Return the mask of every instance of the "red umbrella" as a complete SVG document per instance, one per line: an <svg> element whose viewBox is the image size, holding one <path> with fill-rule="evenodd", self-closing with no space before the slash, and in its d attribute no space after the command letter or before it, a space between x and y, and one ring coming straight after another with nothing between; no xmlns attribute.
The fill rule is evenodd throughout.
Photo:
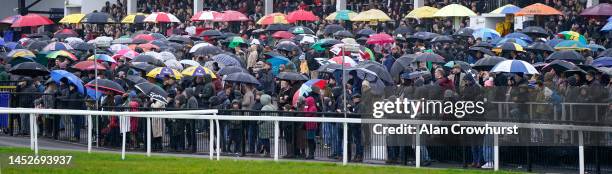
<svg viewBox="0 0 612 174"><path fill-rule="evenodd" d="M291 33L287 31L278 31L274 33L273 33L272 37L274 38L281 39L289 39L293 37L294 35Z"/></svg>
<svg viewBox="0 0 612 174"><path fill-rule="evenodd" d="M215 11L199 11L191 17L191 21L215 21L219 20L219 18L222 14L222 13Z"/></svg>
<svg viewBox="0 0 612 174"><path fill-rule="evenodd" d="M151 36L153 35L145 34L139 34L137 35L132 38L133 40L137 40L142 39L142 40L151 41L155 40L155 37Z"/></svg>
<svg viewBox="0 0 612 174"><path fill-rule="evenodd" d="M602 3L595 6L593 6L583 10L580 14L582 16L612 16L612 4L604 3Z"/></svg>
<svg viewBox="0 0 612 174"><path fill-rule="evenodd" d="M36 14L28 14L26 15L21 17L14 21L14 23L10 26L14 28L21 27L28 27L45 25L49 25L53 24L53 21L52 21L47 17Z"/></svg>
<svg viewBox="0 0 612 174"><path fill-rule="evenodd" d="M12 24L13 23L22 16L20 15L13 15L15 16L10 16L5 18L0 21L0 23Z"/></svg>
<svg viewBox="0 0 612 174"><path fill-rule="evenodd" d="M218 21L248 21L249 19L247 16L240 12L231 10L226 10L228 11L224 11L219 17Z"/></svg>
<svg viewBox="0 0 612 174"><path fill-rule="evenodd" d="M287 16L287 18L288 22L293 23L297 21L316 21L320 19L310 11L301 10L301 9L289 13Z"/></svg>
<svg viewBox="0 0 612 174"><path fill-rule="evenodd" d="M159 46L155 45L151 43L146 43L144 44L140 44L137 46L143 49L143 50L148 51L154 48L158 50L160 49Z"/></svg>
<svg viewBox="0 0 612 174"><path fill-rule="evenodd" d="M70 29L63 29L61 30L60 30L54 33L54 36L57 37L78 37L79 35L74 30Z"/></svg>
<svg viewBox="0 0 612 174"><path fill-rule="evenodd" d="M385 33L378 33L380 34L376 34L370 35L366 42L368 44L379 44L394 43L395 41L392 36L389 35Z"/></svg>
<svg viewBox="0 0 612 174"><path fill-rule="evenodd" d="M98 70L106 70L106 66L105 68L101 63L94 64L94 61L89 60L87 61L83 61L76 64L71 67L82 71L89 71L97 69Z"/></svg>

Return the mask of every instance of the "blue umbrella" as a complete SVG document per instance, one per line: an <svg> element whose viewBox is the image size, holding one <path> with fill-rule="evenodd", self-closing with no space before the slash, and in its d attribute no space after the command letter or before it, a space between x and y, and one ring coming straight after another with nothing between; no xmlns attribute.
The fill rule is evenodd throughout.
<svg viewBox="0 0 612 174"><path fill-rule="evenodd" d="M612 67L612 57L601 57L596 59L595 59L592 64L592 66L597 67Z"/></svg>
<svg viewBox="0 0 612 174"><path fill-rule="evenodd" d="M96 90L91 88L87 88L86 91L87 96L93 99L98 100L99 100L101 96L103 96L104 93L102 92L96 92Z"/></svg>
<svg viewBox="0 0 612 174"><path fill-rule="evenodd" d="M491 72L498 72L517 73L534 74L538 74L538 72L533 65L521 60L506 60L501 62L494 66L491 70Z"/></svg>
<svg viewBox="0 0 612 174"><path fill-rule="evenodd" d="M277 75L279 72L280 65L285 65L291 63L291 62L288 58L279 56L274 56L276 57L271 57L265 61L270 63L272 67L272 71L274 75Z"/></svg>
<svg viewBox="0 0 612 174"><path fill-rule="evenodd" d="M79 93L84 94L84 88L82 80L73 74L67 71L63 70L53 70L52 72L51 70L50 76L53 81L59 84L62 78L63 80L64 78L68 80L68 82L74 84L79 92Z"/></svg>
<svg viewBox="0 0 612 174"><path fill-rule="evenodd" d="M612 16L607 19L608 22L612 22Z"/></svg>
<svg viewBox="0 0 612 174"><path fill-rule="evenodd" d="M612 30L612 21L610 21L604 25L600 31L608 31Z"/></svg>
<svg viewBox="0 0 612 174"><path fill-rule="evenodd" d="M11 49L8 51L6 52L10 52L10 50L21 49L24 49L24 47L20 44L16 42L8 42L4 44L5 47Z"/></svg>
<svg viewBox="0 0 612 174"><path fill-rule="evenodd" d="M480 38L483 40L487 40L499 38L501 37L499 33L496 31L492 29L488 28L481 28L477 30L472 34L475 38Z"/></svg>
<svg viewBox="0 0 612 174"><path fill-rule="evenodd" d="M527 35L523 33L517 32L513 33L511 33L506 35L506 36L503 37L507 38L511 38L520 39L528 42L529 43L533 42L533 40Z"/></svg>
<svg viewBox="0 0 612 174"><path fill-rule="evenodd" d="M220 63L226 66L241 66L240 60L239 62L235 57L234 57L230 55L226 54L219 54L212 57L212 59L216 62Z"/></svg>
<svg viewBox="0 0 612 174"><path fill-rule="evenodd" d="M504 38L500 40L499 40L497 44L498 46L506 42L512 42L520 45L524 47L526 47L530 44L526 41L521 39L515 38Z"/></svg>
<svg viewBox="0 0 612 174"><path fill-rule="evenodd" d="M565 40L561 39L556 38L554 39L549 40L545 43L552 47L554 47L561 42Z"/></svg>

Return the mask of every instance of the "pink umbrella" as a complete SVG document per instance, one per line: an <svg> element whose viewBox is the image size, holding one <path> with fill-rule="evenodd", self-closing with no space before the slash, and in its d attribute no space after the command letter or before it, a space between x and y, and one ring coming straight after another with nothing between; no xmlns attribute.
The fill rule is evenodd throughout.
<svg viewBox="0 0 612 174"><path fill-rule="evenodd" d="M120 50L114 55L113 56L114 59L117 60L121 57L125 57L129 59L133 59L135 57L139 55L139 53L129 49L122 49L124 50Z"/></svg>
<svg viewBox="0 0 612 174"><path fill-rule="evenodd" d="M5 18L0 21L0 23L12 24L13 23L22 16L20 15L12 15L14 16L10 16Z"/></svg>
<svg viewBox="0 0 612 174"><path fill-rule="evenodd" d="M219 20L219 18L222 14L222 13L215 11L202 11L198 12L191 17L191 21L215 21Z"/></svg>
<svg viewBox="0 0 612 174"><path fill-rule="evenodd" d="M53 24L53 21L52 21L47 17L36 14L28 14L26 15L21 17L14 21L14 23L10 26L14 28L19 27L28 27L45 25L49 25Z"/></svg>
<svg viewBox="0 0 612 174"><path fill-rule="evenodd" d="M327 60L331 63L339 64L343 64L345 68L346 67L353 67L357 65L357 61L356 63L351 57L345 56L337 56Z"/></svg>
<svg viewBox="0 0 612 174"><path fill-rule="evenodd" d="M293 37L294 35L291 33L287 31L279 31L275 32L272 36L273 38L282 39L288 39Z"/></svg>
<svg viewBox="0 0 612 174"><path fill-rule="evenodd" d="M151 41L155 40L155 37L151 36L153 35L145 34L139 34L135 36L131 39L135 40L142 39L142 40Z"/></svg>
<svg viewBox="0 0 612 174"><path fill-rule="evenodd" d="M376 34L370 35L366 42L368 44L381 44L394 43L395 41L392 36L389 35L385 33L378 33L380 34Z"/></svg>
<svg viewBox="0 0 612 174"><path fill-rule="evenodd" d="M219 17L219 20L217 21L246 21L250 20L247 16L242 13L237 11L227 10L228 11L224 11Z"/></svg>
<svg viewBox="0 0 612 174"><path fill-rule="evenodd" d="M612 4L604 3L602 3L595 6L593 6L583 10L580 14L582 16L612 16Z"/></svg>
<svg viewBox="0 0 612 174"><path fill-rule="evenodd" d="M315 14L314 16L313 12L300 9L289 13L287 16L287 18L288 22L293 23L299 21L311 21L311 22L319 20L319 19Z"/></svg>

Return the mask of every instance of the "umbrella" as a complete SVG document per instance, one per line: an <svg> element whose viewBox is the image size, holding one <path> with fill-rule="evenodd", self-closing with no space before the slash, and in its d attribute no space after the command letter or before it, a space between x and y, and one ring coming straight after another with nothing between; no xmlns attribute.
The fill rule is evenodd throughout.
<svg viewBox="0 0 612 174"><path fill-rule="evenodd" d="M163 103L168 103L167 97L168 99L168 93L162 88L152 83L148 82L142 82L144 83L139 83L135 85L136 90L137 89L141 92L149 97L153 100L159 101Z"/></svg>
<svg viewBox="0 0 612 174"><path fill-rule="evenodd" d="M162 66L164 65L162 61L161 60L154 57L150 55L143 54L139 54L139 55L133 58L132 61L133 62L143 62L148 63L153 65Z"/></svg>
<svg viewBox="0 0 612 174"><path fill-rule="evenodd" d="M43 51L50 51L67 50L72 50L73 48L69 45L65 43L59 42L52 42L43 48Z"/></svg>
<svg viewBox="0 0 612 174"><path fill-rule="evenodd" d="M146 82L148 81L140 76L136 75L127 75L125 79L132 84L137 84L145 82Z"/></svg>
<svg viewBox="0 0 612 174"><path fill-rule="evenodd" d="M440 43L450 43L454 41L454 39L452 37L444 35L442 35L434 37L431 41L433 43L439 42Z"/></svg>
<svg viewBox="0 0 612 174"><path fill-rule="evenodd" d="M438 36L439 36L439 34L430 32L417 32L410 36L409 35L409 39L413 39L412 38L425 41L428 41Z"/></svg>
<svg viewBox="0 0 612 174"><path fill-rule="evenodd" d="M183 65L178 61L175 59L169 59L164 61L165 67L172 68L170 69L175 69L180 71L184 69Z"/></svg>
<svg viewBox="0 0 612 174"><path fill-rule="evenodd" d="M486 28L481 28L476 30L475 30L473 34L473 37L477 38L481 38L483 41L495 39L500 38L501 36L498 32L492 29Z"/></svg>
<svg viewBox="0 0 612 174"><path fill-rule="evenodd" d="M143 49L143 50L148 52L152 50L153 49L160 50L160 47L151 43L144 43L146 44L141 44L137 45L137 47Z"/></svg>
<svg viewBox="0 0 612 174"><path fill-rule="evenodd" d="M472 37L474 32L475 32L475 30L470 28L462 28L460 29L452 35L455 35L453 36L468 37Z"/></svg>
<svg viewBox="0 0 612 174"><path fill-rule="evenodd" d="M565 31L558 33L557 36L563 39L568 40L575 40L580 42L586 45L587 43L586 38L582 35L574 31Z"/></svg>
<svg viewBox="0 0 612 174"><path fill-rule="evenodd" d="M223 52L224 51L217 47L212 45L207 45L209 46L203 46L199 48L194 52L191 54L198 56L203 56L214 55L219 54Z"/></svg>
<svg viewBox="0 0 612 174"><path fill-rule="evenodd" d="M341 41L334 39L323 39L319 40L312 45L311 44L311 48L315 50L320 52L325 51L325 48L330 47L337 44L342 43Z"/></svg>
<svg viewBox="0 0 612 174"><path fill-rule="evenodd" d="M483 58L482 58L475 62L472 68L476 70L485 71L491 70L492 67L503 61L507 60L507 59L503 57L493 56L488 56Z"/></svg>
<svg viewBox="0 0 612 174"><path fill-rule="evenodd" d="M566 77L570 77L576 74L578 74L582 76L588 73L579 67L577 66L572 69L566 70L564 73Z"/></svg>
<svg viewBox="0 0 612 174"><path fill-rule="evenodd" d="M171 77L178 80L182 78L182 74L178 71L177 70L166 67L158 67L153 69L146 74L147 77L162 79L165 77Z"/></svg>
<svg viewBox="0 0 612 174"><path fill-rule="evenodd" d="M139 24L144 23L144 19L146 18L148 14L140 13L136 13L134 14L130 14L124 17L121 21L121 23L128 24Z"/></svg>
<svg viewBox="0 0 612 174"><path fill-rule="evenodd" d="M387 44L394 43L395 41L392 36L389 35L385 33L380 33L378 34L374 34L369 37L366 42L368 44L378 44L382 45L383 44Z"/></svg>
<svg viewBox="0 0 612 174"><path fill-rule="evenodd" d="M85 15L81 21L81 23L98 24L116 23L112 16L107 13L101 12L94 12L86 15Z"/></svg>
<svg viewBox="0 0 612 174"><path fill-rule="evenodd" d="M606 49L604 46L592 43L586 46L593 51L602 51Z"/></svg>
<svg viewBox="0 0 612 174"><path fill-rule="evenodd" d="M261 18L257 21L257 24L261 25L280 24L287 24L289 23L285 14L279 13L272 13L267 15L266 15Z"/></svg>
<svg viewBox="0 0 612 174"><path fill-rule="evenodd" d="M390 72L391 76L395 79L398 79L399 75L405 72L411 72L413 69L411 64L414 62L415 62L415 55L413 54L408 55L408 54L400 57L394 62L390 70Z"/></svg>
<svg viewBox="0 0 612 174"><path fill-rule="evenodd" d="M274 38L279 39L289 39L295 36L290 32L286 31L277 31L272 34L273 39Z"/></svg>
<svg viewBox="0 0 612 174"><path fill-rule="evenodd" d="M208 37L217 36L221 36L224 34L217 30L207 30L203 32L199 35L201 36Z"/></svg>
<svg viewBox="0 0 612 174"><path fill-rule="evenodd" d="M14 50L13 50L6 55L7 57L16 58L34 58L37 56L34 53L26 49L16 49Z"/></svg>
<svg viewBox="0 0 612 174"><path fill-rule="evenodd" d="M70 29L63 29L61 30L60 30L54 33L54 37L56 38L60 38L64 39L62 38L75 37L79 37L77 33L74 30Z"/></svg>
<svg viewBox="0 0 612 174"><path fill-rule="evenodd" d="M27 47L29 50L33 50L42 51L43 48L49 44L47 41L34 41L30 43L27 46Z"/></svg>
<svg viewBox="0 0 612 174"><path fill-rule="evenodd" d="M183 44L188 44L192 42L193 42L190 38L186 36L177 35L173 35L166 39L169 40L167 41Z"/></svg>
<svg viewBox="0 0 612 174"><path fill-rule="evenodd" d="M582 16L606 16L604 17L612 16L612 4L606 3L602 3L585 9L579 14Z"/></svg>
<svg viewBox="0 0 612 174"><path fill-rule="evenodd" d="M326 34L332 34L338 31L346 30L341 26L337 24L331 24L326 26L325 25L324 32Z"/></svg>
<svg viewBox="0 0 612 174"><path fill-rule="evenodd" d="M267 62L271 64L272 69L272 73L275 75L279 73L280 67L282 65L294 64L288 59L289 58L279 56L275 56L270 58L269 58L265 60Z"/></svg>
<svg viewBox="0 0 612 174"><path fill-rule="evenodd" d="M103 67L105 66L99 63L94 63L94 61L88 60L87 61L83 61L76 64L72 66L72 68L77 69L83 71L92 71L96 69L99 70L106 70L106 67Z"/></svg>
<svg viewBox="0 0 612 174"><path fill-rule="evenodd" d="M398 35L407 36L414 33L414 29L412 28L407 27L409 26L402 26L404 25L400 26L394 30L393 35ZM367 37L372 34L376 34L375 33L372 29L372 32L367 35L359 35L358 33L358 36L365 36ZM370 28L369 30L371 30Z"/></svg>
<svg viewBox="0 0 612 174"><path fill-rule="evenodd" d="M133 35L135 36L131 38L134 40L146 40L147 42L155 40L155 39L152 35L148 34L139 34L137 35Z"/></svg>
<svg viewBox="0 0 612 174"><path fill-rule="evenodd" d="M585 61L585 58L579 53L575 51L571 50L561 50L563 51L558 51L551 54L546 58L546 61L549 62L555 60L564 60L572 62L580 62Z"/></svg>
<svg viewBox="0 0 612 174"><path fill-rule="evenodd" d="M441 63L445 62L445 58L435 53L420 53L415 56L415 61L424 62L432 62Z"/></svg>
<svg viewBox="0 0 612 174"><path fill-rule="evenodd" d="M501 44L492 49L492 51L498 52L509 51L513 51L524 52L524 50L522 46L516 43L512 42L505 42Z"/></svg>
<svg viewBox="0 0 612 174"><path fill-rule="evenodd" d="M277 76L278 79L283 80L290 80L301 81L305 81L309 80L309 78L303 75L296 72L280 72Z"/></svg>
<svg viewBox="0 0 612 174"><path fill-rule="evenodd" d="M462 61L450 61L443 65L446 67L450 68L454 68L455 65L459 65L461 69L461 70L466 71L472 69L470 65L469 64L469 63Z"/></svg>
<svg viewBox="0 0 612 174"><path fill-rule="evenodd" d="M26 14L28 15L22 16L17 19L12 23L11 27L15 28L20 27L29 27L45 25L49 25L53 24L53 21L52 21L47 17L36 14Z"/></svg>
<svg viewBox="0 0 612 174"><path fill-rule="evenodd" d="M201 77L207 74L212 78L217 78L214 72L211 70L205 67L199 66L191 66L182 71L182 75L188 76L192 76Z"/></svg>
<svg viewBox="0 0 612 174"><path fill-rule="evenodd" d="M601 31L608 31L612 30L612 22L609 22L605 24L600 30Z"/></svg>
<svg viewBox="0 0 612 174"><path fill-rule="evenodd" d="M219 21L222 14L222 13L216 11L212 11L208 10L206 11L200 11L196 13L192 16L190 20L193 21Z"/></svg>
<svg viewBox="0 0 612 174"><path fill-rule="evenodd" d="M78 43L73 46L74 49L76 50L83 51L87 51L95 49L93 45L88 43L82 42L83 43Z"/></svg>
<svg viewBox="0 0 612 174"><path fill-rule="evenodd" d="M599 53L597 57L612 57L612 48L609 48L605 50L600 53Z"/></svg>
<svg viewBox="0 0 612 174"><path fill-rule="evenodd" d="M499 72L516 73L535 74L539 74L537 70L530 64L522 60L506 60L501 62L494 66L491 70L491 72Z"/></svg>
<svg viewBox="0 0 612 174"><path fill-rule="evenodd" d="M599 67L612 67L612 57L600 57L596 59L592 62L592 66Z"/></svg>
<svg viewBox="0 0 612 174"><path fill-rule="evenodd" d="M341 30L343 31L338 31L334 33L333 34L334 37L346 38L350 38L353 37L352 33L346 30Z"/></svg>
<svg viewBox="0 0 612 174"><path fill-rule="evenodd" d="M565 40L557 38L555 38L547 41L546 40L546 44L547 44L551 47L553 47L557 45L559 43Z"/></svg>
<svg viewBox="0 0 612 174"><path fill-rule="evenodd" d="M526 48L527 50L540 51L554 52L555 51L552 47L545 43L541 42L536 42L530 45Z"/></svg>
<svg viewBox="0 0 612 174"><path fill-rule="evenodd" d="M277 23L279 24L271 24L267 26L265 30L268 31L272 32L277 31L288 31L291 27L291 26L287 24L283 24Z"/></svg>
<svg viewBox="0 0 612 174"><path fill-rule="evenodd" d="M393 79L391 75L387 70L385 66L377 62L369 61L362 61L361 63L360 61L356 67L358 77L364 79L365 76L366 80L368 77L373 76L377 77L379 79L388 84L392 84L394 83ZM363 71L360 69L364 69L369 71ZM369 79L369 81L374 81L374 79ZM374 74L372 75L368 75L372 73Z"/></svg>
<svg viewBox="0 0 612 174"><path fill-rule="evenodd" d="M438 10L433 16L436 17L459 17L474 16L478 16L473 11L466 7L458 4L450 4Z"/></svg>
<svg viewBox="0 0 612 174"><path fill-rule="evenodd" d="M13 23L18 19L23 16L19 15L12 15L14 16L9 16L1 20L0 23L8 24L12 24Z"/></svg>
<svg viewBox="0 0 612 174"><path fill-rule="evenodd" d="M471 47L467 50L471 51L475 51L480 52L487 55L494 55L494 54L490 49L482 47L472 46L474 47Z"/></svg>
<svg viewBox="0 0 612 174"><path fill-rule="evenodd" d="M313 87L316 87L320 89L325 89L325 85L327 84L327 80L317 79L312 79L307 81L303 84L300 87L294 94L291 101L293 106L296 106L299 100L300 96L306 96L311 92Z"/></svg>
<svg viewBox="0 0 612 174"><path fill-rule="evenodd" d="M64 70L54 70L50 72L50 77L54 82L58 84L60 83L62 79L66 79L68 83L71 83L75 85L79 93L84 94L85 91L84 90L83 82L80 78L69 72Z"/></svg>
<svg viewBox="0 0 612 174"><path fill-rule="evenodd" d="M523 8L519 11L515 13L516 16L535 15L562 15L562 13L556 9L552 7L540 3L537 3L530 5Z"/></svg>
<svg viewBox="0 0 612 174"><path fill-rule="evenodd" d="M504 39L500 39L497 43L497 45L500 45L504 43L509 42L515 43L522 46L522 47L526 47L530 44L526 41L521 39L515 38L502 38Z"/></svg>
<svg viewBox="0 0 612 174"><path fill-rule="evenodd" d="M553 69L557 72L563 72L569 70L575 69L576 67L576 65L574 63L563 60L554 60L547 65L543 67L543 70L546 71Z"/></svg>
<svg viewBox="0 0 612 174"><path fill-rule="evenodd" d="M242 72L238 72L234 73L228 74L223 78L223 81L230 82L240 83L244 83L260 85L259 81L254 77L250 74Z"/></svg>
<svg viewBox="0 0 612 174"><path fill-rule="evenodd" d="M221 15L219 16L218 17L218 21L223 21L227 22L236 21L246 21L250 20L247 16L240 12L231 10L226 10L228 11L223 11Z"/></svg>
<svg viewBox="0 0 612 174"><path fill-rule="evenodd" d="M144 72L148 72L154 69L155 67L156 69L156 66L143 62L135 62L130 66L133 68L137 70L144 71Z"/></svg>
<svg viewBox="0 0 612 174"><path fill-rule="evenodd" d="M278 50L282 50L291 52L294 51L300 51L300 50L299 46L291 42L282 42L278 44L274 47Z"/></svg>
<svg viewBox="0 0 612 174"><path fill-rule="evenodd" d="M100 91L102 91L108 93L112 93L123 94L126 92L125 91L122 86L115 82L107 79L95 79L97 80L93 80L86 84L85 87L92 89L96 89L96 85L98 89Z"/></svg>
<svg viewBox="0 0 612 174"><path fill-rule="evenodd" d="M49 75L49 70L44 66L38 63L34 62L24 62L16 65L12 67L11 68L8 72L15 75L30 76L30 77L43 76Z"/></svg>
<svg viewBox="0 0 612 174"><path fill-rule="evenodd" d="M511 33L504 36L504 38L511 38L520 39L529 43L533 42L533 41L530 36L527 35L523 33L519 32L513 32L515 33Z"/></svg>
<svg viewBox="0 0 612 174"><path fill-rule="evenodd" d="M225 75L239 72L248 73L249 73L248 71L243 68L239 66L223 66L218 72L219 75Z"/></svg>
<svg viewBox="0 0 612 174"><path fill-rule="evenodd" d="M177 17L172 14L163 12L153 12L153 13L149 15L143 20L144 22L157 23L179 23L181 22Z"/></svg>
<svg viewBox="0 0 612 174"><path fill-rule="evenodd" d="M313 12L300 9L289 13L287 16L287 21L291 23L293 23L299 21L308 21L312 22L320 20L319 19Z"/></svg>
<svg viewBox="0 0 612 174"><path fill-rule="evenodd" d="M288 30L290 32L294 34L315 34L313 30L307 27L299 26L295 26L297 27L293 27Z"/></svg>
<svg viewBox="0 0 612 174"><path fill-rule="evenodd" d="M218 54L212 57L212 60L216 62L220 63L226 66L241 66L241 63L238 59L238 58L231 55L227 53L221 53L223 54Z"/></svg>
<svg viewBox="0 0 612 174"><path fill-rule="evenodd" d="M352 19L353 17L357 16L358 13L354 12L350 10L341 10L332 13L325 18L325 20L334 20L347 21Z"/></svg>
<svg viewBox="0 0 612 174"><path fill-rule="evenodd" d="M115 53L119 51L119 50L123 50L130 49L127 45L121 44L113 44L107 49L113 53Z"/></svg>
<svg viewBox="0 0 612 174"><path fill-rule="evenodd" d="M329 59L320 59L322 60L318 63L322 65L315 71L320 72L333 73L337 70L343 69L342 68L341 64L331 63L327 61Z"/></svg>
<svg viewBox="0 0 612 174"><path fill-rule="evenodd" d="M344 65L344 67L353 67L357 65L357 61L356 63L351 57L345 56L337 56L328 60L328 62L337 64Z"/></svg>
<svg viewBox="0 0 612 174"><path fill-rule="evenodd" d="M179 62L184 65L195 66L200 66L200 65L197 61L186 59L182 60L179 61Z"/></svg>
<svg viewBox="0 0 612 174"><path fill-rule="evenodd" d="M229 39L228 42L228 46L229 48L233 48L237 47L241 45L247 45L245 40L241 37L235 36L236 37L227 38Z"/></svg>
<svg viewBox="0 0 612 174"><path fill-rule="evenodd" d="M404 18L412 18L417 19L428 18L432 18L435 16L433 16L439 9L433 7L427 6L423 6L418 8L417 8L409 12Z"/></svg>
<svg viewBox="0 0 612 174"><path fill-rule="evenodd" d="M390 21L391 19L387 14L380 10L376 9L371 9L369 10L360 12L357 15L350 19L352 21L366 21L364 22L377 21L379 22L384 21Z"/></svg>
<svg viewBox="0 0 612 174"><path fill-rule="evenodd" d="M48 54L47 55L46 57L51 59L55 59L59 56L63 57L68 58L73 61L77 61L78 59L75 55L69 52L64 50L59 50L61 51L54 51Z"/></svg>
<svg viewBox="0 0 612 174"><path fill-rule="evenodd" d="M590 48L586 45L578 41L574 40L564 40L556 45L554 48L557 50L575 50L579 51L586 50L590 50Z"/></svg>
<svg viewBox="0 0 612 174"><path fill-rule="evenodd" d="M507 4L507 5L502 6L490 12L492 14L513 14L521 10L521 8L511 4Z"/></svg>
<svg viewBox="0 0 612 174"><path fill-rule="evenodd" d="M363 29L359 30L356 34L358 36L362 36L369 37L371 35L376 33L377 32L373 30L368 28ZM393 32L398 32L398 29L397 29Z"/></svg>
<svg viewBox="0 0 612 174"><path fill-rule="evenodd" d="M538 26L530 26L523 29L522 32L535 38L536 37L546 37L550 34L543 28Z"/></svg>

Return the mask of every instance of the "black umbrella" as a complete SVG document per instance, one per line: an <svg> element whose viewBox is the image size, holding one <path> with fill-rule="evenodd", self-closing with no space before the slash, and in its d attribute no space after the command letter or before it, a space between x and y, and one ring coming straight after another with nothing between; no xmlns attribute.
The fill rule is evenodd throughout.
<svg viewBox="0 0 612 174"><path fill-rule="evenodd" d="M356 34L356 36L363 37L369 37L369 35L377 33L373 30L368 28L363 29L359 30Z"/></svg>
<svg viewBox="0 0 612 174"><path fill-rule="evenodd" d="M324 34L332 34L338 31L339 31L345 30L345 28L337 24L332 24L325 26L324 30Z"/></svg>
<svg viewBox="0 0 612 174"><path fill-rule="evenodd" d="M432 43L436 42L443 43L450 43L454 41L454 39L452 37L444 35L440 35L442 36L437 36L432 39L431 41Z"/></svg>
<svg viewBox="0 0 612 174"><path fill-rule="evenodd" d="M142 62L157 66L164 66L164 64L161 60L157 59L150 55L140 54L132 59L132 62Z"/></svg>
<svg viewBox="0 0 612 174"><path fill-rule="evenodd" d="M127 75L126 78L127 82L130 82L132 84L137 84L145 82L147 82L147 80L146 80L140 76L136 75Z"/></svg>
<svg viewBox="0 0 612 174"><path fill-rule="evenodd" d="M578 74L582 76L587 74L588 73L577 66L574 67L574 68L567 70L564 72L565 76L568 77L575 75L573 74Z"/></svg>
<svg viewBox="0 0 612 174"><path fill-rule="evenodd" d="M291 27L288 31L294 34L315 34L315 32L311 29L307 27L301 26L294 26L296 27Z"/></svg>
<svg viewBox="0 0 612 174"><path fill-rule="evenodd" d="M441 63L445 62L445 58L435 53L422 53L417 55L416 54L415 60L421 62L432 62Z"/></svg>
<svg viewBox="0 0 612 174"><path fill-rule="evenodd" d="M583 70L587 71L588 72L592 71L597 72L600 70L596 68L591 65L579 64L580 65L576 65Z"/></svg>
<svg viewBox="0 0 612 174"><path fill-rule="evenodd" d="M248 71L243 68L239 66L223 66L218 72L219 75L226 75L234 73L242 72L244 73L248 73Z"/></svg>
<svg viewBox="0 0 612 174"><path fill-rule="evenodd" d="M238 72L230 74L229 74L223 78L224 81L231 82L242 83L246 83L260 85L259 81L254 77L250 74L242 72Z"/></svg>
<svg viewBox="0 0 612 174"><path fill-rule="evenodd" d="M483 47L473 47L475 46L471 47L467 50L474 52L480 52L484 54L490 55L492 55L490 56L495 55L491 50Z"/></svg>
<svg viewBox="0 0 612 174"><path fill-rule="evenodd" d="M542 42L536 42L530 45L526 48L527 50L540 51L544 51L553 52L555 51L554 48L553 48L547 44Z"/></svg>
<svg viewBox="0 0 612 174"><path fill-rule="evenodd" d="M397 35L400 34L404 36L410 35L414 33L414 29L412 28L407 27L409 26L400 26L394 30L393 35Z"/></svg>
<svg viewBox="0 0 612 174"><path fill-rule="evenodd" d="M81 23L97 24L101 24L116 23L112 16L107 13L101 12L94 12L86 15L82 18Z"/></svg>
<svg viewBox="0 0 612 174"><path fill-rule="evenodd" d="M190 38L186 36L177 35L173 35L166 39L169 40L167 41L183 44L189 44L193 42Z"/></svg>
<svg viewBox="0 0 612 174"><path fill-rule="evenodd" d="M363 68L366 69L375 73L378 78L382 80L388 84L393 84L394 82L390 73L387 71L385 66L377 62L369 61L362 61L355 67L359 68Z"/></svg>
<svg viewBox="0 0 612 174"><path fill-rule="evenodd" d="M439 36L439 34L430 32L417 32L407 38L410 39L416 39L426 41L428 41L436 37L437 36Z"/></svg>
<svg viewBox="0 0 612 174"><path fill-rule="evenodd" d="M408 54L400 57L394 62L390 70L390 74L393 78L394 79L398 79L401 74L405 72L410 72L413 70L412 63L415 62L415 56L417 55L412 54Z"/></svg>
<svg viewBox="0 0 612 174"><path fill-rule="evenodd" d="M144 94L150 97L151 99L159 101L164 103L168 103L167 99L168 95L168 93L162 88L152 83L148 82L142 82L144 83L139 83L135 85L136 90L137 89Z"/></svg>
<svg viewBox="0 0 612 174"><path fill-rule="evenodd" d="M282 50L291 52L294 51L300 51L300 50L299 46L290 42L282 42L278 44L274 47L278 50Z"/></svg>
<svg viewBox="0 0 612 174"><path fill-rule="evenodd" d="M278 79L284 80L288 80L303 81L309 80L309 78L303 75L296 72L280 72L277 76Z"/></svg>
<svg viewBox="0 0 612 174"><path fill-rule="evenodd" d="M32 50L39 50L37 51L43 50L44 47L50 43L46 41L34 41L30 42L27 46L27 49Z"/></svg>
<svg viewBox="0 0 612 174"><path fill-rule="evenodd" d="M199 56L215 55L218 54L223 53L223 50L215 46L211 45L207 45L199 48L193 53L191 54Z"/></svg>
<svg viewBox="0 0 612 174"><path fill-rule="evenodd" d="M544 28L536 26L531 26L523 29L522 32L530 36L535 37L547 37L549 34Z"/></svg>
<svg viewBox="0 0 612 174"><path fill-rule="evenodd" d="M572 62L581 62L585 61L585 58L579 53L573 50L564 50L560 51L554 52L552 54L547 57L545 61L550 62L554 60L564 60Z"/></svg>
<svg viewBox="0 0 612 174"><path fill-rule="evenodd" d="M266 27L266 31L274 32L277 31L288 31L291 27L290 25L284 24L271 24Z"/></svg>
<svg viewBox="0 0 612 174"><path fill-rule="evenodd" d="M475 47L479 47L486 48L490 49L494 47L494 45L490 43L486 42L480 42L472 46Z"/></svg>
<svg viewBox="0 0 612 174"><path fill-rule="evenodd" d="M470 28L464 28L460 29L452 35L455 35L453 36L466 37L472 37L473 35L474 30Z"/></svg>
<svg viewBox="0 0 612 174"><path fill-rule="evenodd" d="M338 31L333 34L334 37L349 38L353 37L353 34L350 32L346 30L340 30L342 31Z"/></svg>
<svg viewBox="0 0 612 174"><path fill-rule="evenodd" d="M317 72L328 73L332 73L336 71L337 70L341 70L343 67L339 64L332 63L329 63L322 65L316 70Z"/></svg>
<svg viewBox="0 0 612 174"><path fill-rule="evenodd" d="M488 71L500 62L501 62L508 59L503 57L493 56L489 56L482 58L475 62L471 69L473 69L481 71Z"/></svg>
<svg viewBox="0 0 612 174"><path fill-rule="evenodd" d="M148 72L157 67L158 66L155 66L145 62L135 62L130 66L134 69L146 72Z"/></svg>
<svg viewBox="0 0 612 174"><path fill-rule="evenodd" d="M205 36L203 37L209 36L207 37L216 36L222 36L223 34L223 33L217 30L208 30L203 32L199 35L201 36Z"/></svg>
<svg viewBox="0 0 612 174"><path fill-rule="evenodd" d="M50 74L49 70L44 66L38 63L34 62L23 62L12 67L9 71L9 73L16 75L28 76L32 77L41 76L45 76Z"/></svg>
<svg viewBox="0 0 612 174"><path fill-rule="evenodd" d="M91 89L96 89L96 84L98 89L100 91L101 91L109 93L123 94L126 92L125 91L122 86L115 82L107 79L96 79L98 80L93 80L86 84L85 86Z"/></svg>
<svg viewBox="0 0 612 174"><path fill-rule="evenodd" d="M334 39L325 39L321 44L322 47L330 47L337 44L343 43L342 41Z"/></svg>
<svg viewBox="0 0 612 174"><path fill-rule="evenodd" d="M576 65L573 63L563 60L554 60L547 65L543 67L543 70L546 71L553 69L557 72L564 72L568 70L571 70L576 68Z"/></svg>
<svg viewBox="0 0 612 174"><path fill-rule="evenodd" d="M612 57L612 48L609 48L605 50L600 53L597 57ZM612 33L611 31L610 33Z"/></svg>

